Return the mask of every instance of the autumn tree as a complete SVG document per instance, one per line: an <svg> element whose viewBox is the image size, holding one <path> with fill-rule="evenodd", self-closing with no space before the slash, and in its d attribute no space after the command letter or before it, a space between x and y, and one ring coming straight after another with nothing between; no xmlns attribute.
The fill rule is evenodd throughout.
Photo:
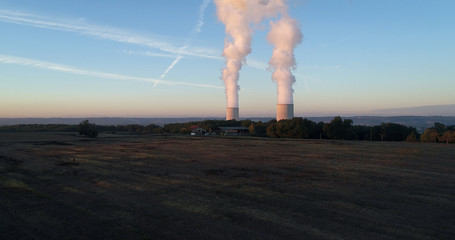
<svg viewBox="0 0 455 240"><path fill-rule="evenodd" d="M438 132L432 128L427 128L421 136L420 138L421 142L437 142L438 134Z"/></svg>
<svg viewBox="0 0 455 240"><path fill-rule="evenodd" d="M455 131L446 131L442 134L443 135L438 137L438 142L449 143L455 143Z"/></svg>

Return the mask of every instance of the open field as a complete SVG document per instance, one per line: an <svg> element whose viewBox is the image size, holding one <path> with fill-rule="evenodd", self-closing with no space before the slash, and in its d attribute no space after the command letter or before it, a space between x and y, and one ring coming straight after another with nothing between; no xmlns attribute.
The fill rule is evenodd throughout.
<svg viewBox="0 0 455 240"><path fill-rule="evenodd" d="M94 140L67 133L0 133L0 239L211 239L455 239L455 145L386 142L331 141L254 138L193 137L175 136L132 136L102 135Z"/></svg>

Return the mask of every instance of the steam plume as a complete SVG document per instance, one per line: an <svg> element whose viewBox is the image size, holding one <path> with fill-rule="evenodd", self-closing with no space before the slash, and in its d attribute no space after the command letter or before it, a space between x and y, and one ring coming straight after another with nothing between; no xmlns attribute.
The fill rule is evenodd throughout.
<svg viewBox="0 0 455 240"><path fill-rule="evenodd" d="M274 46L274 50L272 58L269 64L274 71L272 78L278 83L279 98L285 98L279 102L286 102L292 103L292 84L295 80L291 73L291 68L295 67L295 62L293 54L294 47L301 41L302 37L297 22L289 17L287 11L286 0L215 0L218 18L225 26L225 31L227 35L223 52L226 62L226 66L222 72L222 78L225 84L227 103L227 108L238 108L239 72L246 61L246 57L251 51L251 38L253 31L250 25L258 23L266 18L275 17L281 15L281 19L276 23L271 23L271 30L267 38Z"/></svg>
<svg viewBox="0 0 455 240"><path fill-rule="evenodd" d="M227 108L238 108L238 93L239 87L238 82L240 69L245 61L245 57L251 52L251 39L252 31L248 23L247 0L215 0L218 18L225 26L225 31L227 35L225 42L225 46L223 51L223 55L226 60L226 66L222 72L222 77L225 84L226 90Z"/></svg>
<svg viewBox="0 0 455 240"><path fill-rule="evenodd" d="M272 79L277 82L278 104L293 104L293 92L292 85L295 81L295 78L291 71L296 66L294 54L294 49L302 40L302 34L299 28L299 25L297 21L291 18L286 13L275 23L271 21L271 29L267 36L267 40L274 46L273 54L269 63L270 67L274 70L272 75Z"/></svg>

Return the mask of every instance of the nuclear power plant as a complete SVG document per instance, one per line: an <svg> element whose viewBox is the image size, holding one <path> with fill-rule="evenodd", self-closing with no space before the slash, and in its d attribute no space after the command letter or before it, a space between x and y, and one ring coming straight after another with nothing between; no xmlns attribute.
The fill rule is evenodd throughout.
<svg viewBox="0 0 455 240"><path fill-rule="evenodd" d="M238 121L239 119L239 108L227 108L226 119L227 120L234 120Z"/></svg>
<svg viewBox="0 0 455 240"><path fill-rule="evenodd" d="M277 114L276 119L277 121L285 119L290 119L294 118L294 105L292 104L277 104Z"/></svg>
<svg viewBox="0 0 455 240"><path fill-rule="evenodd" d="M290 119L294 118L293 91L292 86L296 80L291 70L296 67L294 52L295 47L302 41L303 36L300 30L300 24L289 15L287 0L276 0L272 1L266 0L214 0L217 10L218 19L225 25L225 31L226 35L223 53L226 63L222 71L222 80L224 81L227 104L226 120L239 120L239 109L238 92L240 88L238 84L240 72L244 63L246 63L246 58L252 51L251 46L253 33L255 29L255 25L259 24L266 19L271 19L269 32L266 37L267 41L273 46L272 56L269 62L269 69L273 70L272 76L272 80L276 82L278 95L277 108L277 120Z"/></svg>

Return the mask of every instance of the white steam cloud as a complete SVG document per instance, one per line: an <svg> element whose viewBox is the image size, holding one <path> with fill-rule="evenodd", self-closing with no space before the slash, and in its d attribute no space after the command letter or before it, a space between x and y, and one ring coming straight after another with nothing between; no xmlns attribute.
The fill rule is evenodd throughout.
<svg viewBox="0 0 455 240"><path fill-rule="evenodd" d="M218 17L225 25L225 31L228 36L225 41L225 46L223 54L226 60L226 66L222 72L222 77L225 84L226 91L227 105L228 108L238 108L238 93L239 87L238 82L239 76L239 72L246 57L251 51L250 44L251 46L251 40L252 30L249 25L247 8L246 5L246 1L236 0L215 0L215 5L216 3Z"/></svg>
<svg viewBox="0 0 455 240"><path fill-rule="evenodd" d="M225 31L227 35L223 52L226 62L226 66L222 72L222 78L225 84L226 97L227 101L227 108L238 108L239 72L246 61L246 57L251 51L251 43L253 30L251 26L258 23L267 18L281 16L281 19L276 23L271 22L271 30L267 38L274 46L273 56L269 64L274 71L272 78L278 83L279 99L284 98L286 103L292 103L292 85L295 81L295 77L291 74L291 69L295 67L295 59L293 54L293 50L297 44L301 42L302 36L300 32L298 23L288 16L288 8L286 4L286 0L215 0L218 18L225 26Z"/></svg>
<svg viewBox="0 0 455 240"><path fill-rule="evenodd" d="M293 104L293 91L292 86L295 81L295 77L290 70L296 67L294 53L294 49L302 40L302 34L300 31L298 22L286 15L275 23L270 21L271 29L267 36L267 40L274 46L273 54L269 63L270 67L274 70L271 78L277 83L277 91L278 97L277 104Z"/></svg>

